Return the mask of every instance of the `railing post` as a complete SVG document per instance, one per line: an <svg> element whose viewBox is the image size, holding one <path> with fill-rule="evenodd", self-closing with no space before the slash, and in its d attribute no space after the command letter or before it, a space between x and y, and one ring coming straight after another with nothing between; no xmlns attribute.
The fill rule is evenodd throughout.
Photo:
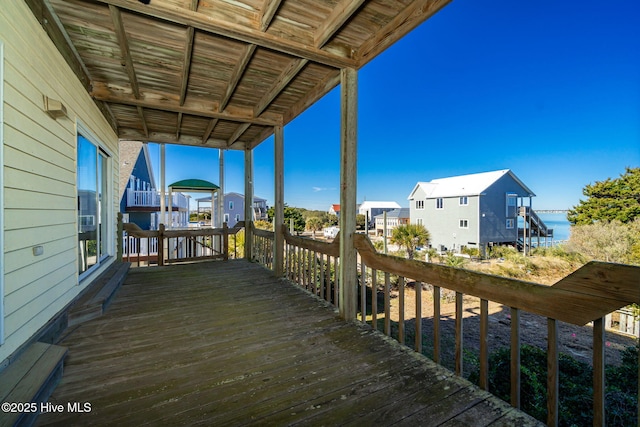
<svg viewBox="0 0 640 427"><path fill-rule="evenodd" d="M165 226L162 222L159 226L158 243L158 266L163 266L164 264L164 248L165 250L164 238Z"/></svg>
<svg viewBox="0 0 640 427"><path fill-rule="evenodd" d="M227 222L224 222L222 228L223 228L223 232L222 236L223 240L223 258L226 262L229 258L229 230Z"/></svg>
<svg viewBox="0 0 640 427"><path fill-rule="evenodd" d="M593 426L605 426L605 366L604 362L605 356L605 338L604 317L593 321L593 410L594 414L593 421Z"/></svg>
<svg viewBox="0 0 640 427"><path fill-rule="evenodd" d="M550 427L554 427L558 425L559 372L558 371L558 327L556 319L548 318L548 338L547 361L547 425Z"/></svg>
<svg viewBox="0 0 640 427"><path fill-rule="evenodd" d="M124 233L123 226L123 214L120 212L118 212L117 217L117 237L116 241L117 247L117 260L121 262L123 259L123 245L124 240L123 233Z"/></svg>

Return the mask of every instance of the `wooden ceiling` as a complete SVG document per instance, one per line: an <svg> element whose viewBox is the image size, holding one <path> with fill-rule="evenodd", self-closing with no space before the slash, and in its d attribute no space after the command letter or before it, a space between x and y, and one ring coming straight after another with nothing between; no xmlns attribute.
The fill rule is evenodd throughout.
<svg viewBox="0 0 640 427"><path fill-rule="evenodd" d="M253 148L272 134L276 125L285 125L337 85L340 79L340 69L345 67L358 69L443 7L450 0L92 0L25 0L52 40L103 112L121 139L148 141L233 149Z"/></svg>

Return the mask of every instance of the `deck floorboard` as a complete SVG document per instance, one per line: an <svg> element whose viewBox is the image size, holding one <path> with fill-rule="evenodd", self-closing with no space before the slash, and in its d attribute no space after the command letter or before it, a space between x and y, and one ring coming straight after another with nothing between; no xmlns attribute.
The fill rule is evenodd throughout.
<svg viewBox="0 0 640 427"><path fill-rule="evenodd" d="M241 260L133 269L106 314L70 329L61 344L69 349L62 381L50 399L51 403L90 402L92 412L41 414L36 425L74 425L91 423L97 425L295 425L466 425L471 419L476 426L505 423L517 416L519 425L537 425L533 420L425 358L364 325L341 321L332 307L256 265Z"/></svg>

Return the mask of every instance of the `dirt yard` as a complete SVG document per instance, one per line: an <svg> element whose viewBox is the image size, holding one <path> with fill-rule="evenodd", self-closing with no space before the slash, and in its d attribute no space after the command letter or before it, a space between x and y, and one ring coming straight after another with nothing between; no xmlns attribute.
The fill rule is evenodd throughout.
<svg viewBox="0 0 640 427"><path fill-rule="evenodd" d="M559 321L559 344L560 352L570 355L580 361L592 364L592 328L588 326L575 326ZM441 316L440 320L441 336L441 352L443 364L449 368L453 368L455 348L455 304L453 295L444 295L441 299ZM509 347L511 318L509 308L496 303L489 302L489 335L488 340L490 353L501 347ZM480 302L478 298L465 296L463 307L464 312L463 331L463 348L479 356L480 318ZM547 319L521 311L520 336L521 344L528 344L545 350L547 345ZM605 337L606 342L605 355L607 364L619 365L621 361L621 354L627 347L637 345L638 339L631 336L607 331ZM433 300L432 291L423 287L422 296L422 313L423 349L428 356L432 356L433 340ZM405 325L408 337L406 344L413 347L415 324L415 289L405 288ZM391 308L391 319L393 324L398 325L398 291L392 291ZM383 300L383 294L379 293L379 312L384 314L384 308L380 304Z"/></svg>

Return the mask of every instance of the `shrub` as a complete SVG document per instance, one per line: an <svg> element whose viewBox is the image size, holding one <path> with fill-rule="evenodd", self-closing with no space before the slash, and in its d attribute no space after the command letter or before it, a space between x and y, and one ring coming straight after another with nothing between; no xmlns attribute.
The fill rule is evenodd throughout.
<svg viewBox="0 0 640 427"><path fill-rule="evenodd" d="M559 358L559 426L572 426L591 425L593 416L592 399L592 368L587 364L576 360L570 356L560 353ZM606 366L606 397L605 402L606 422L608 426L619 426L634 425L637 419L638 379L638 348L629 346L623 354L621 366ZM546 390L547 358L545 351L533 346L523 345L521 349L521 409L541 421L546 421L547 413L546 404L547 388ZM508 402L510 398L510 348L502 348L492 353L489 358L489 390L495 395ZM469 360L476 356L466 354L465 359L473 370L469 376L469 380L477 384L479 379L478 362Z"/></svg>

